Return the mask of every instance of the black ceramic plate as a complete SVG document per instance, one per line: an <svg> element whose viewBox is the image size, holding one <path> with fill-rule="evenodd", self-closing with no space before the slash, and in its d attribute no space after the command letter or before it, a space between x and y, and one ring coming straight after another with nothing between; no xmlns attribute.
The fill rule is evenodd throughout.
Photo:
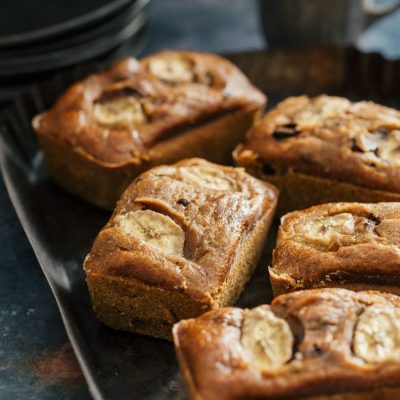
<svg viewBox="0 0 400 400"><path fill-rule="evenodd" d="M150 0L137 0L122 9L111 18L108 18L101 23L86 29L53 38L50 38L44 41L33 43L23 46L2 49L0 46L0 57L2 62L12 59L25 59L29 57L48 54L49 52L53 52L86 43L90 43L95 40L112 36L136 18L142 14Z"/></svg>
<svg viewBox="0 0 400 400"><path fill-rule="evenodd" d="M109 52L100 55L94 59L83 62L87 66L91 66L92 69L84 69L90 71L104 69L114 61L124 57L132 56L136 56L142 53L149 38L149 30L146 23L140 30L127 40ZM26 93L33 86L35 86L35 82L43 80L50 75L52 76L57 72L53 70L49 71L42 71L36 74L26 74L15 77L0 77L0 109L4 108L11 101L22 93ZM63 74L57 73L61 80L57 79L53 80L51 84L61 87L65 87L66 79L71 83L77 79L76 76L81 76L82 70L81 64L64 67L61 71L68 69L69 73L67 75Z"/></svg>
<svg viewBox="0 0 400 400"><path fill-rule="evenodd" d="M0 17L0 47L20 46L42 40L46 40L57 35L66 34L78 29L83 29L90 25L95 24L111 16L135 0L40 0L40 2L29 0L2 1Z"/></svg>
<svg viewBox="0 0 400 400"><path fill-rule="evenodd" d="M11 52L7 57L7 52L0 52L0 78L12 76L48 71L74 64L97 57L110 51L122 43L128 41L133 41L135 36L145 24L146 20L146 16L144 10L150 0L139 0L121 14L116 20L111 22L111 26L102 26L94 31L89 31L84 34L74 42L72 38L68 39L66 47L60 47L57 45L48 48L49 45L38 46L34 52L33 48L27 51L15 52Z"/></svg>
<svg viewBox="0 0 400 400"><path fill-rule="evenodd" d="M112 330L98 323L92 312L82 270L82 262L99 230L110 215L66 194L48 179L42 164L42 158L30 127L31 117L50 105L72 80L84 75L87 71L81 71L72 77L65 75L32 90L14 104L1 128L0 161L5 182L14 206L57 301L67 332L89 385L90 390L95 399L183 399L185 396L172 344L164 341ZM282 52L238 54L229 57L247 73L254 83L268 94L272 104L286 96L306 93L313 95L321 93L345 95L351 98L368 98L399 107L400 69L398 63L386 61L377 55L362 55L351 49L329 47ZM252 306L269 301L271 297L266 270L274 241L276 226L272 231L262 259L255 274L238 303L242 306Z"/></svg>

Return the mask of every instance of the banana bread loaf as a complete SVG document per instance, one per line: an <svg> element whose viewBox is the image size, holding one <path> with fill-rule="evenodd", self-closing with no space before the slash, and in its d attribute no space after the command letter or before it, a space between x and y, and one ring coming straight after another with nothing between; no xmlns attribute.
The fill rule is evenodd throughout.
<svg viewBox="0 0 400 400"><path fill-rule="evenodd" d="M180 319L194 317L206 311L234 303L250 277L258 261L277 201L277 191L272 185L259 181L238 168L224 167L198 159L188 159L171 166L156 167L139 176L125 191L110 220L98 235L84 265L94 310L99 320L111 327L171 340L171 326Z"/></svg>
<svg viewBox="0 0 400 400"><path fill-rule="evenodd" d="M288 98L271 111L250 131L244 144L237 147L233 154L237 164L256 176L274 183L281 191L279 210L280 214L322 203L340 201L374 202L383 201L400 201L400 112L371 102L361 102L353 103L346 99L338 97L320 96L315 98L301 97Z"/></svg>
<svg viewBox="0 0 400 400"><path fill-rule="evenodd" d="M282 218L278 233L276 247L273 252L272 266L269 270L274 295L301 289L325 287L341 287L354 290L379 290L400 295L400 203L381 203L373 204L351 203L332 203L313 207L305 210L289 213Z"/></svg>
<svg viewBox="0 0 400 400"><path fill-rule="evenodd" d="M343 289L317 289L308 291L300 291L277 297L270 305L264 305L251 309L226 308L209 312L195 319L185 320L175 325L173 331L175 346L182 373L192 399L205 400L297 399L306 400L391 400L400 399L400 298L394 295L375 292L354 292Z"/></svg>
<svg viewBox="0 0 400 400"><path fill-rule="evenodd" d="M92 203L104 208L113 209L116 201L131 181L140 173L156 165L172 163L187 157L203 157L215 162L226 163L231 160L231 153L236 144L243 140L245 133L264 106L267 98L253 87L241 71L225 59L215 55L190 52L169 51L155 54L138 61L131 58L118 62L107 71L93 75L69 88L50 110L34 118L33 124L43 151L48 171L55 181L69 191Z"/></svg>

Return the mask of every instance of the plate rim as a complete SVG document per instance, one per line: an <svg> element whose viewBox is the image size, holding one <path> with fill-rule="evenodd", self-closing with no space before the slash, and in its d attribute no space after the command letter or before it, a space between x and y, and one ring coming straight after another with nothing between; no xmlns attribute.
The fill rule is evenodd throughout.
<svg viewBox="0 0 400 400"><path fill-rule="evenodd" d="M113 2L102 6L94 11L74 18L56 25L51 25L45 28L33 30L33 31L16 34L0 37L0 47L10 47L14 45L22 45L45 39L49 37L66 33L77 28L81 28L90 23L94 23L108 16L107 15L115 12L132 2L136 2L136 0L114 0Z"/></svg>

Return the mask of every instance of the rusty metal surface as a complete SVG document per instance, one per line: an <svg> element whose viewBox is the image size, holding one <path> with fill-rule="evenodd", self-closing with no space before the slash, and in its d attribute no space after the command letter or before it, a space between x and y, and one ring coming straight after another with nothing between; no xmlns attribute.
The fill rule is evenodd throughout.
<svg viewBox="0 0 400 400"><path fill-rule="evenodd" d="M172 345L162 341L108 329L97 322L92 312L81 266L95 236L109 215L65 193L48 179L42 164L41 156L30 128L30 117L52 103L70 82L86 74L89 70L76 70L73 75L62 75L43 86L35 87L15 103L0 131L0 162L7 189L18 216L56 299L69 339L81 365L93 397L97 399L139 398L144 399L181 399L185 397ZM350 48L332 47L320 47L286 52L280 51L229 55L269 97L271 105L287 95L324 93L345 95L354 99L368 98L392 105L399 105L400 68L398 62L388 61L375 54L363 55ZM52 351L37 353L32 348L28 367L21 364L21 368L29 368L31 378L50 388L55 381L60 380L66 385L80 385L80 379L71 350L65 342L55 340L51 345ZM34 306L21 308L16 297L9 300L14 303L8 310L15 314L15 323L22 324L27 317L46 318L41 312L39 305L53 301L48 293L42 293L37 287L44 284L40 271L26 264L14 280L4 282L8 287L17 286L23 289ZM274 232L272 232L262 260L252 280L238 303L242 306L252 306L268 301L271 297L266 270L274 240ZM60 322L43 319L41 328L45 337L37 339L52 342L51 329ZM9 224L8 235L21 235L20 228L14 219L1 222ZM26 245L21 258L29 264L33 257ZM7 371L7 357L3 357L0 372ZM12 258L12 250L7 251L5 259ZM0 202L8 202L2 191ZM88 395L83 391L74 398Z"/></svg>
<svg viewBox="0 0 400 400"><path fill-rule="evenodd" d="M2 181L0 179L0 241L1 245L0 274L0 400L15 399L52 399L67 400L73 398L77 400L89 399L88 390L59 316L56 303L22 228L15 214Z"/></svg>

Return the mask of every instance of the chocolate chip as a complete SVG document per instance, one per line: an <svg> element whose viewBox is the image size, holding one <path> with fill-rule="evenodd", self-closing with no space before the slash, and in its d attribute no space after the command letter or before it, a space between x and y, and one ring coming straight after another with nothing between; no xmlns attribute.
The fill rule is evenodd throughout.
<svg viewBox="0 0 400 400"><path fill-rule="evenodd" d="M128 87L123 87L121 91L123 95L128 96L133 96L138 98L142 98L143 96L143 94L138 90L134 88Z"/></svg>
<svg viewBox="0 0 400 400"><path fill-rule="evenodd" d="M100 102L100 103L116 99L120 97L130 96L138 98L143 98L144 96L140 91L134 88L128 87L123 87L123 88L116 90L111 90L104 92L101 96L96 102Z"/></svg>
<svg viewBox="0 0 400 400"><path fill-rule="evenodd" d="M269 164L267 163L263 163L262 170L263 174L268 175L275 175L276 173L275 169Z"/></svg>
<svg viewBox="0 0 400 400"><path fill-rule="evenodd" d="M380 231L376 229L380 223L382 219L372 214L371 214L367 217L371 224L371 228L373 228L373 233L377 236L381 236L379 232Z"/></svg>
<svg viewBox="0 0 400 400"><path fill-rule="evenodd" d="M354 152L359 152L364 153L364 151L359 147L354 138L352 139L351 140L351 150Z"/></svg>
<svg viewBox="0 0 400 400"><path fill-rule="evenodd" d="M323 348L319 345L315 343L314 343L312 347L312 352L317 355L319 355L323 353Z"/></svg>
<svg viewBox="0 0 400 400"><path fill-rule="evenodd" d="M367 218L371 221L375 223L377 226L381 221L382 220L378 217L372 214L369 214Z"/></svg>
<svg viewBox="0 0 400 400"><path fill-rule="evenodd" d="M273 138L278 141L286 139L290 137L292 137L300 133L300 131L296 129L296 124L292 123L288 123L277 128L276 129L273 133Z"/></svg>
<svg viewBox="0 0 400 400"><path fill-rule="evenodd" d="M187 207L188 206L190 202L186 199L182 198L178 200L177 203L184 206L185 207Z"/></svg>

